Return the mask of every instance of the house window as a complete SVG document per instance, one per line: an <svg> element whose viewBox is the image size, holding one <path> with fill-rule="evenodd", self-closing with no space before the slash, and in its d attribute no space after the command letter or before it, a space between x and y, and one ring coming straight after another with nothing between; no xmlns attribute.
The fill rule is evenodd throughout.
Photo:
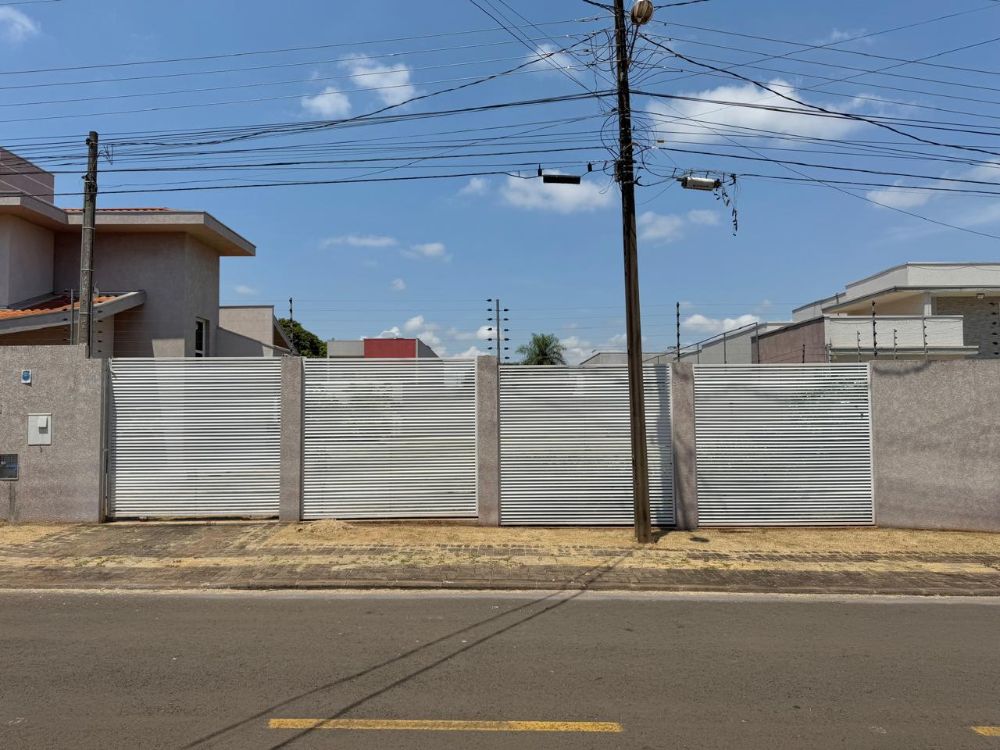
<svg viewBox="0 0 1000 750"><path fill-rule="evenodd" d="M208 350L209 334L208 321L204 319L196 318L194 354L195 357L206 357L210 354Z"/></svg>

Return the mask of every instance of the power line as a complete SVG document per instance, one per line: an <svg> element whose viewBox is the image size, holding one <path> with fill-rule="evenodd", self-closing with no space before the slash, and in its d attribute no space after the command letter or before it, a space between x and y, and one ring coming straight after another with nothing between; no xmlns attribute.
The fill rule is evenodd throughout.
<svg viewBox="0 0 1000 750"><path fill-rule="evenodd" d="M836 191L860 200L936 225L991 239L1000 239L1000 235L995 235L970 228L952 224L916 213L905 209L890 205L850 191L839 185L814 177L795 168L777 161L768 159L779 166L803 178L826 186ZM723 134L712 131L738 146L766 159L766 155L745 144L741 144L728 138Z"/></svg>
<svg viewBox="0 0 1000 750"><path fill-rule="evenodd" d="M183 62L195 62L253 56L349 47L356 47L380 44L393 44L406 41L414 41L492 32L505 30L501 27L467 30L388 38L271 49L232 52L207 55L118 62L0 71L0 75L22 75L57 72L167 64ZM537 23L543 26L573 24L600 20L596 17L579 18ZM48 0L54 2L60 0Z"/></svg>
<svg viewBox="0 0 1000 750"><path fill-rule="evenodd" d="M834 45L830 45L823 48L828 51L837 53L896 62L902 62L929 67L989 75L1000 75L1000 71L928 62L924 60L911 60L852 49L844 49ZM666 26L673 26L724 35L795 46L807 48L790 53L795 55L812 49L813 45L803 42L714 28L681 23L672 20L668 22L659 22ZM813 63L815 61L789 57L790 60ZM977 10L982 10L996 6L985 6ZM693 43L700 43L695 40L682 40ZM748 49L739 51L753 52Z"/></svg>

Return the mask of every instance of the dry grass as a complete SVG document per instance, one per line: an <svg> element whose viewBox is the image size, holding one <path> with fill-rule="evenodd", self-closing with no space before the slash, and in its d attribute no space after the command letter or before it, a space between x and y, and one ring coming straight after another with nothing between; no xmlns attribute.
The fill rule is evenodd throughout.
<svg viewBox="0 0 1000 750"><path fill-rule="evenodd" d="M33 524L10 524L0 521L0 547L26 545L37 541L66 528L61 526Z"/></svg>
<svg viewBox="0 0 1000 750"><path fill-rule="evenodd" d="M727 553L804 553L841 552L853 554L917 553L940 554L1000 554L1000 534L963 532L921 531L859 528L851 529L825 529L780 528L776 529L749 529L681 531L665 533L651 549L669 551L705 550ZM555 528L494 528L453 525L397 524L356 524L334 521L319 521L282 527L265 542L265 546L387 545L391 546L480 545L505 545L548 548L581 547L630 549L637 546L629 529Z"/></svg>

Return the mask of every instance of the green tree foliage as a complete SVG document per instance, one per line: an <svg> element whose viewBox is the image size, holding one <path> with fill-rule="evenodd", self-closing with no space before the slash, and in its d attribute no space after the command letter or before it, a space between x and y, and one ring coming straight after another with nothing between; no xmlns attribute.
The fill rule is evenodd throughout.
<svg viewBox="0 0 1000 750"><path fill-rule="evenodd" d="M564 355L565 348L554 334L532 334L530 342L518 348L517 352L522 358L522 364L529 365L566 365Z"/></svg>
<svg viewBox="0 0 1000 750"><path fill-rule="evenodd" d="M298 322L283 318L277 321L287 337L293 344L298 354L308 358L325 358L327 354L327 343L306 329Z"/></svg>

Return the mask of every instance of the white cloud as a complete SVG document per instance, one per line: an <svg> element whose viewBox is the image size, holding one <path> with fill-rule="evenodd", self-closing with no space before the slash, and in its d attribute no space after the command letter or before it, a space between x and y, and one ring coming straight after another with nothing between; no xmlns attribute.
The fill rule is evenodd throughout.
<svg viewBox="0 0 1000 750"><path fill-rule="evenodd" d="M692 210L687 213L687 220L693 224L714 226L720 224L720 216L718 212L704 209Z"/></svg>
<svg viewBox="0 0 1000 750"><path fill-rule="evenodd" d="M834 44L845 41L852 38L866 34L867 30L863 28L855 29L843 29L834 28L827 36L814 42L817 45L825 45ZM861 41L870 44L872 40L866 39Z"/></svg>
<svg viewBox="0 0 1000 750"><path fill-rule="evenodd" d="M392 290L399 292L406 290L407 286L405 282L402 278L395 278L390 282L390 286Z"/></svg>
<svg viewBox="0 0 1000 750"><path fill-rule="evenodd" d="M697 101L653 102L647 110L654 116L654 126L668 126L672 132L659 136L668 142L673 134L681 133L688 140L718 141L724 139L714 131L725 131L729 128L745 128L762 131L761 137L768 137L771 133L800 135L806 137L841 138L863 126L862 122L850 119L774 111L769 107L794 108L800 106L771 92L752 84L728 85L697 92L686 92L685 96L713 101ZM810 103L809 98L796 91L795 87L781 79L772 79L767 85L787 96ZM864 107L867 102L851 100L844 108L855 112ZM825 109L838 110L835 105L824 105ZM723 105L718 102L733 103L746 106ZM705 124L689 121L703 119Z"/></svg>
<svg viewBox="0 0 1000 750"><path fill-rule="evenodd" d="M868 199L887 207L905 209L920 207L928 203L932 197L932 191L909 189L901 189L897 187L890 187L877 190L873 190L866 193Z"/></svg>
<svg viewBox="0 0 1000 750"><path fill-rule="evenodd" d="M865 194L868 199L890 208L909 209L921 207L933 201L944 201L949 197L946 193L923 189L919 186L904 188L898 180L894 186L870 191ZM959 172L946 172L941 176L995 183L1000 181L1000 162L990 162ZM987 223L991 220L977 222L981 209L976 209L971 217L962 219L956 214L952 214L951 219L964 226L970 225L970 218L973 223Z"/></svg>
<svg viewBox="0 0 1000 750"><path fill-rule="evenodd" d="M450 338L459 341L470 341L474 340L485 341L493 336L490 326L484 325L479 327L476 331L463 331L453 327L448 329L446 335Z"/></svg>
<svg viewBox="0 0 1000 750"><path fill-rule="evenodd" d="M485 178L479 177L472 177L467 184L460 189L458 193L461 196L473 196L482 195L488 192L489 184Z"/></svg>
<svg viewBox="0 0 1000 750"><path fill-rule="evenodd" d="M351 104L349 98L333 86L326 86L321 93L311 96L306 96L301 99L301 105L306 112L325 118L332 119L346 117L351 111Z"/></svg>
<svg viewBox="0 0 1000 750"><path fill-rule="evenodd" d="M410 258L448 261L452 256L446 252L446 245L441 242L431 242L411 245L408 250L403 251L403 255Z"/></svg>
<svg viewBox="0 0 1000 750"><path fill-rule="evenodd" d="M382 248L394 246L398 244L396 239L390 236L349 234L341 236L328 238L322 242L322 247L328 247L341 245L345 245L354 247L375 248Z"/></svg>
<svg viewBox="0 0 1000 750"><path fill-rule="evenodd" d="M545 184L541 179L535 178L526 179L508 176L501 192L502 198L509 205L522 209L549 211L566 214L582 211L591 211L608 206L612 200L611 191L603 191L600 186L593 182L583 182L579 185ZM553 170L551 174L560 174Z"/></svg>
<svg viewBox="0 0 1000 750"><path fill-rule="evenodd" d="M649 211L642 213L637 220L640 241L658 244L665 244L679 240L683 237L685 227L689 225L712 226L717 225L721 222L718 213L710 210L692 210L684 215L664 215Z"/></svg>
<svg viewBox="0 0 1000 750"><path fill-rule="evenodd" d="M457 354L453 358L460 359L475 358L473 357L484 356L488 353L475 346L472 346L462 352Z"/></svg>
<svg viewBox="0 0 1000 750"><path fill-rule="evenodd" d="M638 216L637 222L640 241L648 242L667 243L681 238L684 219L677 215L662 215L651 211L647 211Z"/></svg>
<svg viewBox="0 0 1000 750"><path fill-rule="evenodd" d="M538 46L533 54L528 55L526 59L531 63L525 69L551 72L558 75L560 70L571 70L574 62L571 56L563 52L559 52L557 46L550 44L543 44Z"/></svg>
<svg viewBox="0 0 1000 750"><path fill-rule="evenodd" d="M239 284L234 289L235 293L242 296L253 296L258 294L258 290L254 288L247 285Z"/></svg>
<svg viewBox="0 0 1000 750"><path fill-rule="evenodd" d="M703 336L711 336L759 322L761 321L756 315L744 314L734 318L715 319L696 313L685 318L682 322L682 329Z"/></svg>
<svg viewBox="0 0 1000 750"><path fill-rule="evenodd" d="M344 64L350 72L353 81L361 88L379 89L373 92L385 105L397 105L417 96L419 92L412 82L412 70L402 63L387 65L376 62L364 55L355 55L346 59Z"/></svg>
<svg viewBox="0 0 1000 750"><path fill-rule="evenodd" d="M377 337L382 338L417 338L434 349L438 355L443 356L447 353L447 349L438 333L440 326L427 320L423 315L416 315L405 321L402 326L396 325L381 332Z"/></svg>
<svg viewBox="0 0 1000 750"><path fill-rule="evenodd" d="M614 347L624 347L627 342L627 338L625 334L617 334L617 335L610 337L608 341L609 346Z"/></svg>
<svg viewBox="0 0 1000 750"><path fill-rule="evenodd" d="M591 342L574 335L559 339L564 348L564 356L568 364L578 364L593 354L594 348Z"/></svg>
<svg viewBox="0 0 1000 750"><path fill-rule="evenodd" d="M426 327L426 322L424 316L418 315L407 320L403 326L403 330L408 333L413 333Z"/></svg>
<svg viewBox="0 0 1000 750"><path fill-rule="evenodd" d="M23 12L15 8L9 7L0 7L0 35L7 43L17 44L40 34L40 27L36 22Z"/></svg>

